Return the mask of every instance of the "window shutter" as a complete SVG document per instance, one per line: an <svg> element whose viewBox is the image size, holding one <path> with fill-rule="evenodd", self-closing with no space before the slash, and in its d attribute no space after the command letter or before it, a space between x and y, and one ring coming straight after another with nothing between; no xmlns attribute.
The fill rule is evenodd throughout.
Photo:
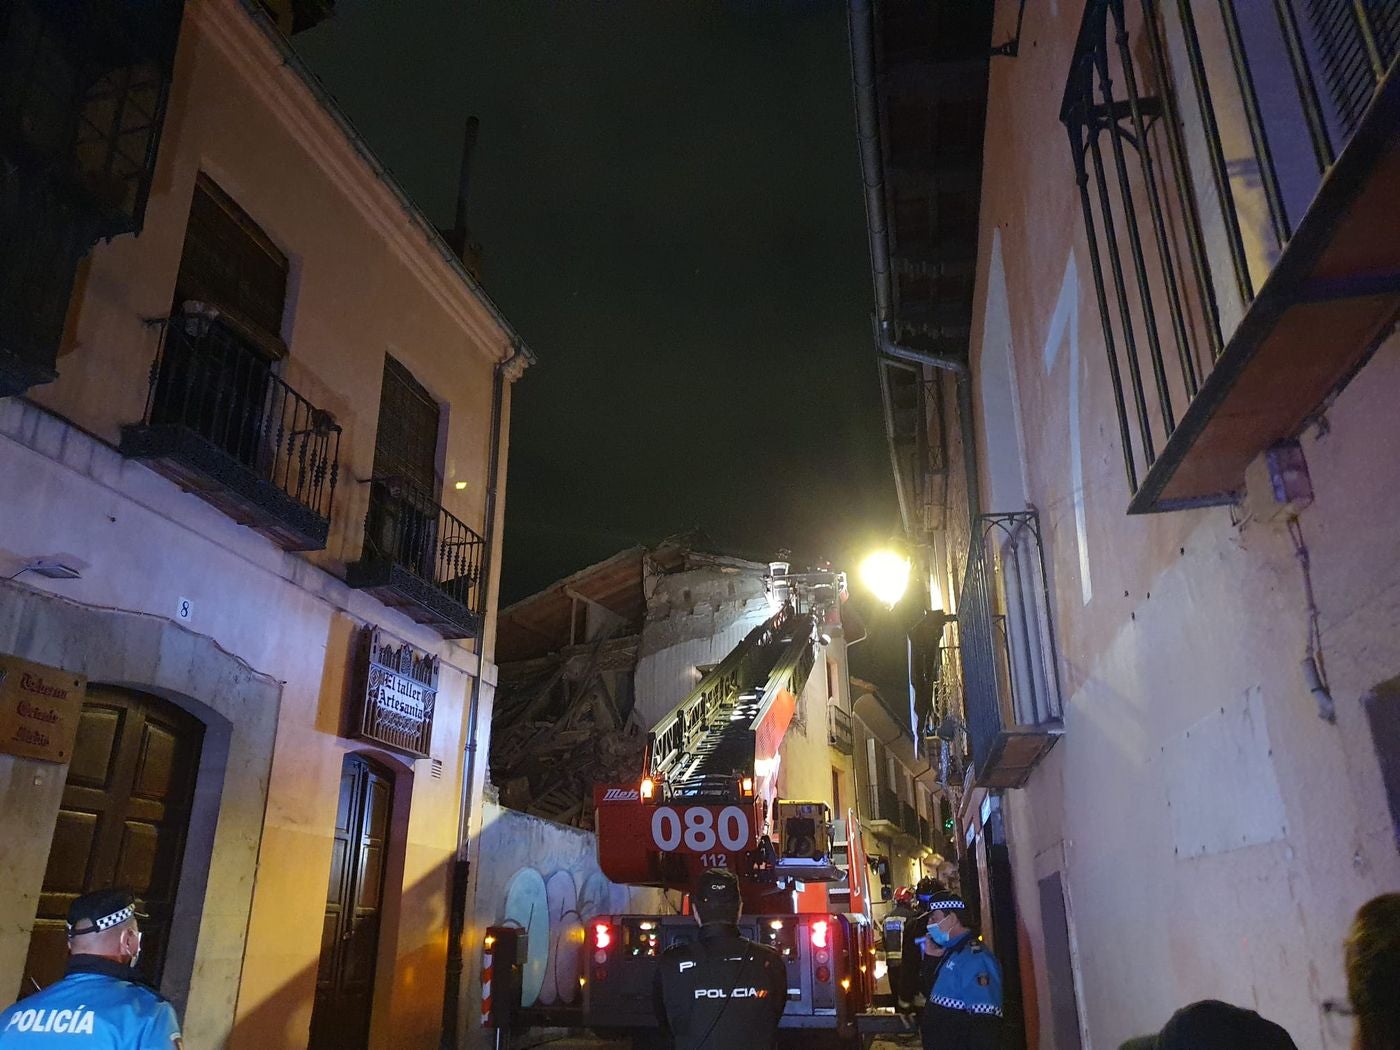
<svg viewBox="0 0 1400 1050"><path fill-rule="evenodd" d="M427 391L402 364L386 354L381 396L374 469L377 478L397 477L405 479L433 500L437 499L436 453L440 420L440 407Z"/></svg>
<svg viewBox="0 0 1400 1050"><path fill-rule="evenodd" d="M281 335L289 260L233 200L202 173L195 187L177 283L177 308L185 301L201 301L216 307L235 329L271 356L280 357L287 353Z"/></svg>

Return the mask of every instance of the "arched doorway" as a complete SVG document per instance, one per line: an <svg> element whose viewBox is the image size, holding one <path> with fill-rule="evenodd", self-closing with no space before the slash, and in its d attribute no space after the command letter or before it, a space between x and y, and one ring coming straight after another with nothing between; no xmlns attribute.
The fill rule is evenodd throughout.
<svg viewBox="0 0 1400 1050"><path fill-rule="evenodd" d="M343 764L309 1047L314 1050L356 1050L367 1045L374 986L393 800L394 775L389 769L361 754L347 754Z"/></svg>
<svg viewBox="0 0 1400 1050"><path fill-rule="evenodd" d="M66 919L68 906L76 896L93 889L114 886L130 887L147 919L141 921L143 939L140 973L157 988L162 976L204 734L204 725L186 712L154 696L118 687L89 685L52 841L20 992L23 996L62 977L67 956Z"/></svg>

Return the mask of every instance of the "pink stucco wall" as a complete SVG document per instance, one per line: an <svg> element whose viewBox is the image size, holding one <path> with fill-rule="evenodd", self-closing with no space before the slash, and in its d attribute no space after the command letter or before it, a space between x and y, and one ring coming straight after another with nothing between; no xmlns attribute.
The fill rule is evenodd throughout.
<svg viewBox="0 0 1400 1050"><path fill-rule="evenodd" d="M1392 409L1400 386L1400 340L1387 343L1326 412L1331 431L1303 435L1317 500L1300 515L1322 619L1322 644L1338 712L1335 726L1320 720L1299 669L1307 635L1302 574L1285 528L1248 517L1248 505L1131 518L1106 359L1071 162L1058 110L1082 4L1029 5L1018 58L992 61L973 346L981 413L984 490L1037 507L1045 532L1066 713L1064 736L1022 790L1006 796L1019 911L1028 937L1042 1046L1049 1046L1049 1000L1037 881L1059 869L1068 891L1082 1024L1095 1047L1155 1029L1180 1005L1211 996L1253 1007L1288 1028L1300 1046L1324 1046L1320 1000L1344 994L1340 941L1354 909L1371 895L1400 886L1400 860L1361 698L1400 671L1400 570L1394 557L1400 500L1385 468L1400 450L1400 419Z"/></svg>

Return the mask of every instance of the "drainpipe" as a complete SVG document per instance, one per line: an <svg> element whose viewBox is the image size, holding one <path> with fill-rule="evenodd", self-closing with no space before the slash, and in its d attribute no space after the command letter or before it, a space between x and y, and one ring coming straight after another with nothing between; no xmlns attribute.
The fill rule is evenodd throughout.
<svg viewBox="0 0 1400 1050"><path fill-rule="evenodd" d="M882 164L879 141L874 53L874 16L872 0L849 0L848 13L859 151L866 198L867 222L877 316L884 320L890 313L890 272Z"/></svg>
<svg viewBox="0 0 1400 1050"><path fill-rule="evenodd" d="M472 787L478 762L478 729L482 679L485 668L484 640L487 602L483 602L483 615L475 637L478 669L472 683L463 766L457 848L450 879L449 918L441 1045L444 1050L457 1050L464 963L463 940L465 932L469 873L469 851L473 804ZM488 600L493 566L495 529L504 392L508 376L514 369L527 367L534 359L529 350L519 343L513 345L511 354L494 366L482 565L483 597Z"/></svg>

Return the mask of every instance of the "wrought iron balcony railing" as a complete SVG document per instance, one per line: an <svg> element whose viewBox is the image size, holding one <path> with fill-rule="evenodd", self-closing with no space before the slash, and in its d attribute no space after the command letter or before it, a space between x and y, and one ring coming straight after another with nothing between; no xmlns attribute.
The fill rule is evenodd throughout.
<svg viewBox="0 0 1400 1050"><path fill-rule="evenodd" d="M367 590L387 605L398 608L419 623L428 624L450 639L474 636L480 626L485 590L483 575L484 542L477 533L438 504L433 497L400 477L372 479L361 559L347 567L346 581L351 587Z"/></svg>
<svg viewBox="0 0 1400 1050"><path fill-rule="evenodd" d="M866 818L873 830L886 834L898 834L901 830L901 816L898 799L894 790L879 783L868 785L869 812Z"/></svg>
<svg viewBox="0 0 1400 1050"><path fill-rule="evenodd" d="M1400 313L1400 240L1393 236L1393 202L1400 193L1400 4L1370 0L1289 0L1201 4L1186 0L1088 0L1062 104L1086 228L1092 277L1107 353L1133 513L1230 501L1242 486L1244 467L1271 443L1295 434L1322 400L1350 376Z"/></svg>
<svg viewBox="0 0 1400 1050"><path fill-rule="evenodd" d="M981 515L969 554L958 610L958 627L968 725L976 784L987 787L1020 787L1061 734L1063 717L1057 674L1056 649L1038 519L1034 511Z"/></svg>
<svg viewBox="0 0 1400 1050"><path fill-rule="evenodd" d="M850 714L838 705L833 703L828 708L828 736L829 746L844 755L849 756L853 755L854 747L854 739Z"/></svg>
<svg viewBox="0 0 1400 1050"><path fill-rule="evenodd" d="M273 364L217 319L181 313L162 323L160 347L151 367L145 413L141 423L122 427L121 451L129 457L150 461L154 468L290 551L325 548L337 476L341 428L329 413L311 404L273 371Z"/></svg>
<svg viewBox="0 0 1400 1050"><path fill-rule="evenodd" d="M903 833L916 841L919 837L919 821L916 808L910 802L900 801L900 827Z"/></svg>

